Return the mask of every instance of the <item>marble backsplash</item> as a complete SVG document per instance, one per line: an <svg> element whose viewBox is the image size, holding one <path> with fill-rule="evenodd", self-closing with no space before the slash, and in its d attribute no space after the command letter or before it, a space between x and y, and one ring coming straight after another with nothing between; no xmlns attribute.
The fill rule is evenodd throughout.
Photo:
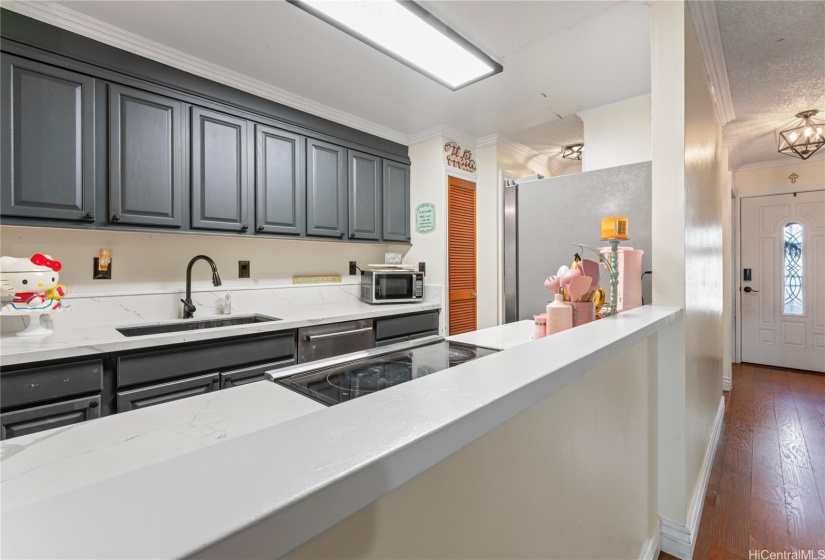
<svg viewBox="0 0 825 560"><path fill-rule="evenodd" d="M360 283L358 277L345 277L339 284L292 285L275 282L269 285L249 287L213 287L208 283L192 288L192 299L197 309L194 317L206 317L224 314L225 294L229 292L231 300L231 313L235 315L258 313L277 316L279 310L290 310L293 317L297 307L333 305L360 302ZM44 321L53 321L55 325L62 329L95 325L108 325L127 326L182 318L182 304L180 300L185 297L185 290L176 290L137 290L125 292L69 294L63 301L65 309L50 316L44 316ZM1 317L0 322L0 332L11 333L25 328L21 317ZM425 284L425 302L441 302L442 292L441 286Z"/></svg>

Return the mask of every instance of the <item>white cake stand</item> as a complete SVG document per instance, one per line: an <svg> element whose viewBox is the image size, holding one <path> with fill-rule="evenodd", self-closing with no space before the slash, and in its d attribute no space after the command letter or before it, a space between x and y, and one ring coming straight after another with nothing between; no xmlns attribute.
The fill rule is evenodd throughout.
<svg viewBox="0 0 825 560"><path fill-rule="evenodd" d="M25 329L16 333L16 336L30 337L37 336L46 336L52 334L53 330L43 326L41 322L41 316L64 311L64 306L57 310L47 309L4 309L0 312L0 316L20 316L28 319L28 321L23 321L27 324Z"/></svg>

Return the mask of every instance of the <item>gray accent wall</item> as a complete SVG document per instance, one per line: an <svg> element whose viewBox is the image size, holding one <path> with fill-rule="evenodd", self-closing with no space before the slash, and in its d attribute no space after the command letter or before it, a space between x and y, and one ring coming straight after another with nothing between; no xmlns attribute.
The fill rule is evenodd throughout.
<svg viewBox="0 0 825 560"><path fill-rule="evenodd" d="M628 165L520 183L518 189L518 319L532 319L533 315L543 311L547 303L554 296L543 287L545 278L555 274L560 266L572 264L574 254L580 250L572 243L580 243L594 247L606 246L600 239L601 218L611 216L627 216L629 220L629 241L621 245L644 250L643 270L652 270L651 251L651 207L652 185L651 161ZM647 275L643 281L643 292L645 303L651 303L651 278ZM609 294L609 280L606 270L602 270L600 285ZM588 251L581 256L595 260L595 255Z"/></svg>

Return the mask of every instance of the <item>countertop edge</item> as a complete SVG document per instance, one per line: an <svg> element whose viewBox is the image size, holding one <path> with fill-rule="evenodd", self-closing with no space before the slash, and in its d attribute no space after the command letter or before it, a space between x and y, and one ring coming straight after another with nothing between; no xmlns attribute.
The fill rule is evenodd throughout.
<svg viewBox="0 0 825 560"><path fill-rule="evenodd" d="M369 403L354 401L272 427L90 487L7 512L2 529L4 556L46 556L58 549L63 557L113 557L123 550L128 556L217 558L257 556L280 557L398 487L622 351L681 319L682 309L650 306L579 328L505 351L507 357L498 354L454 368L453 375L427 377L374 395ZM244 480L233 487L217 486L205 496L192 490L232 472L232 462L225 458L240 456L249 468ZM191 515L186 524L179 524L174 540L148 542L144 535L162 532L184 512ZM448 398L471 376L480 383L458 403ZM32 547L32 537L43 524L55 529L49 542ZM81 497L89 514L80 526L75 522ZM162 492L174 507L157 508L157 499ZM172 485L172 477L190 472L183 483ZM157 514L148 519L142 513L154 503ZM138 537L131 523L139 520L144 523ZM215 467L207 473L192 469L203 464ZM169 485L148 485L159 480L167 480ZM434 399L434 410L421 410ZM112 504L124 504L113 512ZM500 368L513 363L509 371Z"/></svg>

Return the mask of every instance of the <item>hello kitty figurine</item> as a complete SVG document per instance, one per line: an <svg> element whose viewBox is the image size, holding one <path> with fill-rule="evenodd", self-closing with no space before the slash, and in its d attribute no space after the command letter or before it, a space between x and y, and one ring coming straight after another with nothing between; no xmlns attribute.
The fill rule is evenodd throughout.
<svg viewBox="0 0 825 560"><path fill-rule="evenodd" d="M29 327L18 335L49 334L51 331L40 326L39 315L56 311L61 308L60 299L68 293L66 287L58 283L61 263L51 259L49 255L35 254L30 258L0 257L0 289L5 295L13 295L13 301L2 307L2 314L30 316Z"/></svg>

